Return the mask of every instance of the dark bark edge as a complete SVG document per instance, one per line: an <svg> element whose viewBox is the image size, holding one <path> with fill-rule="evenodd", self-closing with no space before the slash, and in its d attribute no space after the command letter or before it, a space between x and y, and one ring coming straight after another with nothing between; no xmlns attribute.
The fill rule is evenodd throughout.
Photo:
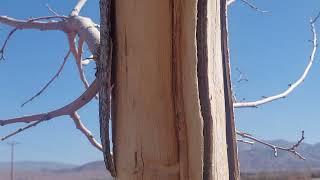
<svg viewBox="0 0 320 180"><path fill-rule="evenodd" d="M235 128L234 113L231 84L231 78L229 52L228 44L227 13L226 0L221 0L220 5L221 9L220 10L221 31L222 49L223 67L224 85L225 99L226 121L226 135L228 160L229 170L229 180L240 180L240 175L238 159L238 155L236 135Z"/></svg>
<svg viewBox="0 0 320 180"><path fill-rule="evenodd" d="M209 93L208 67L208 58L207 35L207 10L208 0L198 0L197 9L197 25L196 29L197 51L197 60L198 58L197 69L198 80L199 96L201 109L201 113L203 120L203 136L204 140L203 143L204 147L203 164L203 180L212 180L212 151L213 147L212 136L213 120L211 114L211 107Z"/></svg>
<svg viewBox="0 0 320 180"><path fill-rule="evenodd" d="M208 21L207 12L208 0L198 0L197 9L198 9L197 16L198 20L197 21L196 35L197 41L197 56L198 60L197 69L198 76L199 96L202 116L204 125L203 128L204 147L203 164L203 180L212 180L212 159L213 141L212 137L213 129L213 121L211 113L211 107L209 94L208 65L207 29ZM239 171L237 150L235 128L233 107L232 94L231 88L228 45L228 41L226 7L226 0L220 0L220 14L222 46L223 70L225 100L226 120L226 140L228 148L227 151L228 158L229 180L239 180Z"/></svg>

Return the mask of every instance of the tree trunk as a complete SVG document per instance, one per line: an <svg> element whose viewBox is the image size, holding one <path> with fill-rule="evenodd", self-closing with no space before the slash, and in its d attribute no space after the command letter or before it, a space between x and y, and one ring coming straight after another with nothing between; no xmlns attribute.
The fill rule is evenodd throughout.
<svg viewBox="0 0 320 180"><path fill-rule="evenodd" d="M238 179L238 169L233 118L233 111L231 98L227 44L227 38L225 16L225 0L119 0L115 0L113 6L114 10L113 21L113 39L115 43L113 75L114 80L113 97L113 149L117 174L117 180L214 180Z"/></svg>

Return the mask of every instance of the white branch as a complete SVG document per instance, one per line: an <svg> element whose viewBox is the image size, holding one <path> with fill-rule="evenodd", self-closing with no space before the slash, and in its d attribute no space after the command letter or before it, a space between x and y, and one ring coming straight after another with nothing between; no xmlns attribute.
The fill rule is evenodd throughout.
<svg viewBox="0 0 320 180"><path fill-rule="evenodd" d="M5 16L0 16L0 23L10 26L15 27L19 29L28 29L47 30L63 30L64 26L64 21L57 21L51 22L37 21L40 20L44 20L58 18L67 18L64 16L54 16L42 17L29 20L25 21L24 20L20 20Z"/></svg>
<svg viewBox="0 0 320 180"><path fill-rule="evenodd" d="M94 81L84 93L78 98L72 102L67 105L55 110L46 113L42 113L33 115L20 117L9 119L4 120L0 120L0 126L4 126L9 124L20 123L28 123L36 121L44 121L49 120L53 118L65 115L70 115L71 113L76 111L82 107L90 101L98 92L100 87L100 82L99 84L98 80L94 80Z"/></svg>
<svg viewBox="0 0 320 180"><path fill-rule="evenodd" d="M255 143L253 141L249 141L242 139L237 139L237 142L240 142L246 144L252 145Z"/></svg>
<svg viewBox="0 0 320 180"><path fill-rule="evenodd" d="M80 117L77 112L74 112L70 114L70 116L73 120L78 130L80 130L87 138L92 145L98 149L98 150L103 151L102 146L94 137L90 131L90 130L87 129L81 121Z"/></svg>
<svg viewBox="0 0 320 180"><path fill-rule="evenodd" d="M68 36L68 38L70 49L72 53L73 54L76 61L77 66L79 73L80 78L84 85L84 86L86 90L89 86L89 84L85 76L83 68L81 61L82 57L82 49L84 41L85 40L81 37L79 37L78 51L76 48L75 44L75 40L76 34L72 33L69 33Z"/></svg>
<svg viewBox="0 0 320 180"><path fill-rule="evenodd" d="M318 44L317 40L317 36L315 28L315 23L317 19L316 17L316 19L311 21L311 30L313 35L313 39L312 41L313 47L311 55L309 58L309 62L306 67L304 71L298 80L292 84L283 92L279 94L261 99L261 100L249 102L236 102L233 104L235 108L250 107L256 107L260 105L268 103L279 99L284 98L287 96L300 85L301 85L307 76L313 64L315 57L315 56L317 49Z"/></svg>
<svg viewBox="0 0 320 180"><path fill-rule="evenodd" d="M65 106L49 112L26 116L9 119L0 120L0 126L3 126L16 123L31 123L26 126L17 130L1 139L6 139L21 132L37 125L42 122L50 120L56 117L67 115L73 119L79 130L84 133L91 143L93 145L97 148L102 151L102 147L93 137L90 131L82 123L76 111L85 105L99 92L100 86L99 80L95 79L89 87L84 75L81 60L83 43L86 42L92 54L97 57L98 48L100 47L100 33L95 24L90 18L82 17L78 15L87 0L79 0L77 4L69 16L61 16L49 7L47 9L57 16L50 16L35 18L27 20L20 20L5 16L0 16L0 24L2 24L14 27L8 36L3 46L0 50L0 58L2 58L4 50L9 39L16 30L21 29L53 30L61 30L67 34L70 46L70 50L64 60L58 71L52 79L34 96L27 101L28 103L43 92L55 78L59 76L68 56L71 52L75 56L82 81L84 82L87 89L80 97ZM77 34L79 37L78 50L76 49L75 40Z"/></svg>
<svg viewBox="0 0 320 180"><path fill-rule="evenodd" d="M70 16L75 16L79 15L80 12L82 8L85 4L87 0L78 0L77 4L76 5L70 14Z"/></svg>
<svg viewBox="0 0 320 180"><path fill-rule="evenodd" d="M228 6L235 2L237 0L228 0L226 4Z"/></svg>

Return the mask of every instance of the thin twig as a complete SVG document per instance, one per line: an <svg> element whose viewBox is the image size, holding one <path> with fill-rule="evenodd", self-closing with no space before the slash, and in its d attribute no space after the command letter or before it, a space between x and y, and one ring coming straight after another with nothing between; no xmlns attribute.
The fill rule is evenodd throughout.
<svg viewBox="0 0 320 180"><path fill-rule="evenodd" d="M28 125L22 128L20 128L17 130L13 132L2 138L1 137L1 141L3 141L11 137L24 131L32 127L34 127L45 120L46 119L41 119L43 120L39 120Z"/></svg>
<svg viewBox="0 0 320 180"><path fill-rule="evenodd" d="M236 68L236 70L239 74L239 76L237 82L239 83L243 81L249 82L247 81L249 81L246 75L241 71L240 70L239 68Z"/></svg>
<svg viewBox="0 0 320 180"><path fill-rule="evenodd" d="M312 36L313 34L313 40L311 41L313 46L312 52L309 58L309 62L306 67L299 79L292 84L283 92L279 94L267 97L260 100L249 102L235 102L234 105L235 108L252 107L256 107L260 105L268 103L279 99L284 98L287 96L294 90L303 83L309 72L313 64L315 58L316 50L317 52L318 43L317 36L315 28L315 23L317 20L320 14L318 14L314 20L310 20L311 26Z"/></svg>
<svg viewBox="0 0 320 180"><path fill-rule="evenodd" d="M239 142L252 145L255 143L253 141L249 141L242 139L237 139L237 142Z"/></svg>
<svg viewBox="0 0 320 180"><path fill-rule="evenodd" d="M98 150L103 151L102 146L94 137L88 128L86 128L84 124L81 122L80 117L77 112L74 112L70 114L70 116L73 120L77 128L78 129L84 134L92 145L98 149ZM20 133L28 129L36 126L42 122L43 122L50 119L47 118L44 118L40 120L32 123L11 133L2 138L1 137L1 141L7 140L7 139Z"/></svg>
<svg viewBox="0 0 320 180"><path fill-rule="evenodd" d="M242 2L246 5L253 9L254 10L261 13L268 13L269 11L259 9L259 8L252 3L246 0L239 0ZM237 1L235 0L228 0L227 2L227 6L229 6L235 2Z"/></svg>
<svg viewBox="0 0 320 180"><path fill-rule="evenodd" d="M75 45L75 37L76 35L72 33L69 33L68 36L68 40L70 48L71 51L76 61L77 66L79 73L80 78L83 84L86 89L89 87L89 84L86 78L81 62L82 52L82 48L84 41L82 38L79 38L79 40L78 51Z"/></svg>
<svg viewBox="0 0 320 180"><path fill-rule="evenodd" d="M25 106L26 104L32 101L37 97L43 93L56 78L58 78L61 73L62 70L64 66L65 65L68 58L71 52L71 51L70 49L64 58L63 62L56 73L44 87L36 94L30 98L21 105L21 107Z"/></svg>
<svg viewBox="0 0 320 180"><path fill-rule="evenodd" d="M102 146L94 137L91 132L87 129L81 121L80 117L77 112L74 112L70 114L70 116L73 120L78 130L80 130L87 138L92 145L98 149L98 150L103 151Z"/></svg>
<svg viewBox="0 0 320 180"><path fill-rule="evenodd" d="M246 0L242 0L240 1L247 5L251 8L257 11L258 12L264 13L268 13L269 11L259 9L259 8L250 2Z"/></svg>
<svg viewBox="0 0 320 180"><path fill-rule="evenodd" d="M23 23L21 21L16 20L6 17L3 16L1 17L3 21L13 21L11 24L10 22L11 26L13 22L14 23L15 20L17 24L18 23L20 24L13 27L15 27L15 28L11 30L6 38L6 39L0 50L0 60L5 60L4 52L7 44L12 35L19 29L20 29L25 25L24 23L28 23L41 20L45 20L61 18L64 19L67 17L65 16L61 16L57 15L59 16L49 16L34 18L28 20Z"/></svg>
<svg viewBox="0 0 320 180"><path fill-rule="evenodd" d="M265 141L259 139L247 133L243 132L241 132L237 131L236 133L243 138L252 140L253 141L254 141L269 147L273 149L274 153L274 156L277 157L278 155L278 150L286 151L291 153L296 156L300 159L305 160L306 158L301 155L301 154L296 151L296 149L300 144L301 146L302 141L305 139L304 135L304 131L302 131L302 134L300 140L296 143L292 145L292 146L288 148L280 146L274 145Z"/></svg>
<svg viewBox="0 0 320 180"><path fill-rule="evenodd" d="M49 4L46 4L46 6L51 13L57 16L60 16L56 11L49 6Z"/></svg>
<svg viewBox="0 0 320 180"><path fill-rule="evenodd" d="M42 113L33 115L25 116L9 119L4 120L0 120L0 126L4 126L9 124L20 123L30 123L36 121L38 121L44 119L49 120L53 118L65 115L69 115L71 113L76 111L81 108L88 103L91 99L95 97L95 96L99 91L100 87L100 83L98 80L94 80L92 84L90 86L82 95L72 102L60 108L46 113Z"/></svg>

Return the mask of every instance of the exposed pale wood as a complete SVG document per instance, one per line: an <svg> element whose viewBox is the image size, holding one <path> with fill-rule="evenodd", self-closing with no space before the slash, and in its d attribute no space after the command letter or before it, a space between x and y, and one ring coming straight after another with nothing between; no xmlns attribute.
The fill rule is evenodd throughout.
<svg viewBox="0 0 320 180"><path fill-rule="evenodd" d="M133 1L121 0L117 0L116 5L117 63L117 77L115 87L115 103L116 113L115 118L116 128L115 141L116 149L115 153L116 155L117 179L122 180L139 180L143 179L150 180L179 180L179 172L173 173L169 167L174 167L178 162L178 143L176 135L175 118L172 100L172 71L171 67L172 55L172 9L170 0L139 0ZM159 172L157 169L163 169Z"/></svg>
<svg viewBox="0 0 320 180"><path fill-rule="evenodd" d="M174 0L174 12L173 35L174 44L173 49L174 50L173 57L173 74L174 78L173 85L176 89L176 93L174 93L174 98L176 105L177 121L179 126L178 131L179 135L180 163L182 165L180 174L182 179L188 179L192 180L197 179L202 179L203 140L203 122L200 110L200 106L198 89L197 66L196 26L197 0L192 0L186 1L180 0Z"/></svg>
<svg viewBox="0 0 320 180"><path fill-rule="evenodd" d="M203 128L204 138L203 180L222 180L229 179L228 158L227 149L226 122L225 95L224 88L223 63L221 33L221 7L220 0L199 0L198 3L197 39L198 51L198 65L199 87L199 93L201 108L204 124L204 130Z"/></svg>
<svg viewBox="0 0 320 180"><path fill-rule="evenodd" d="M114 152L117 171L117 180L167 179L172 180L224 180L229 179L229 173L226 129L227 119L233 117L226 114L227 103L229 99L225 98L229 86L223 84L228 77L223 61L222 49L223 43L221 37L220 0L203 1L191 0L187 1L177 0L138 0L134 1L116 0L115 9L116 71L113 102L114 137ZM201 18L203 24L199 26L199 18L197 10L204 12ZM204 132L204 127L210 130ZM195 36L200 32L201 36ZM205 169L207 174L203 175Z"/></svg>

